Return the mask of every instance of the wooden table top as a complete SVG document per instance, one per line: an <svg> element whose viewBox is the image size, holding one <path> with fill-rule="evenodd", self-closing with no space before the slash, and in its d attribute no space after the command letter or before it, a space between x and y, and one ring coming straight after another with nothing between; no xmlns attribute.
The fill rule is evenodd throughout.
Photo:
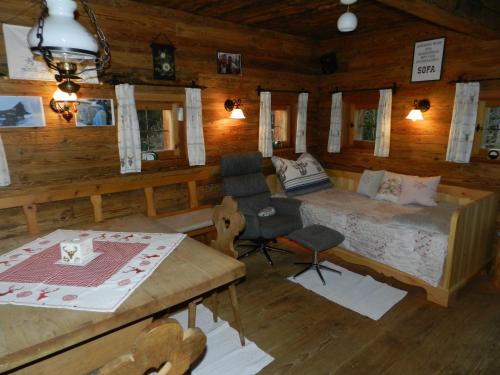
<svg viewBox="0 0 500 375"><path fill-rule="evenodd" d="M60 309L5 305L0 305L0 372L9 370L56 352L132 322L139 321L167 308L187 301L240 278L246 274L244 264L190 238L186 238L172 254L166 258L150 277L113 313L102 313ZM169 232L162 225L142 215L135 215L122 218L109 220L102 223L78 226L78 229L92 229L99 230L156 233ZM0 253L12 250L16 246L6 249L4 246ZM19 239L10 243L18 246Z"/></svg>

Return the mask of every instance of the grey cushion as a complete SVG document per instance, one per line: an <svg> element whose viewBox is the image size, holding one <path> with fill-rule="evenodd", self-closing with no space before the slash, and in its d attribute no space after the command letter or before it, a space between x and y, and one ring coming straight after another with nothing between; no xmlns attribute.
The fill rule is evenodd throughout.
<svg viewBox="0 0 500 375"><path fill-rule="evenodd" d="M271 205L270 202L270 193L262 193L260 194L250 195L246 197L241 197L235 198L238 204L238 208L241 212L246 213L252 213L256 215L260 210Z"/></svg>
<svg viewBox="0 0 500 375"><path fill-rule="evenodd" d="M280 236L286 235L291 232L301 227L302 223L294 216L289 215L285 215L277 213L276 215L268 217L263 218L259 218L260 230L261 237L264 239L274 239Z"/></svg>
<svg viewBox="0 0 500 375"><path fill-rule="evenodd" d="M221 176L225 177L243 175L247 174L260 173L262 170L262 154L259 152L252 152L248 153L231 154L226 155L221 158Z"/></svg>
<svg viewBox="0 0 500 375"><path fill-rule="evenodd" d="M237 176L225 177L223 183L224 196L243 197L253 195L266 192L270 194L270 190L262 173L254 173L245 175Z"/></svg>
<svg viewBox="0 0 500 375"><path fill-rule="evenodd" d="M345 237L340 233L334 230L324 226L315 224L295 231L289 234L288 238L314 251L323 251L339 245L344 241Z"/></svg>

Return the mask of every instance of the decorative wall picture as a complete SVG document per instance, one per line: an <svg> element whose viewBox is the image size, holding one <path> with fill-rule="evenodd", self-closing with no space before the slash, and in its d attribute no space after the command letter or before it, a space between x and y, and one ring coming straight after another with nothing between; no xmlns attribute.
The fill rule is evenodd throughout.
<svg viewBox="0 0 500 375"><path fill-rule="evenodd" d="M0 129L8 127L11 128L36 127L45 127L45 119L42 98L33 96L0 96Z"/></svg>
<svg viewBox="0 0 500 375"><path fill-rule="evenodd" d="M241 74L241 55L239 54L228 53L222 52L217 52L217 72L220 74Z"/></svg>
<svg viewBox="0 0 500 375"><path fill-rule="evenodd" d="M151 46L153 58L153 78L156 80L175 80L175 48L173 45L152 43Z"/></svg>
<svg viewBox="0 0 500 375"><path fill-rule="evenodd" d="M446 37L416 42L414 48L412 72L411 82L435 81L441 79L442 71L442 65L445 47Z"/></svg>
<svg viewBox="0 0 500 375"><path fill-rule="evenodd" d="M76 121L77 127L100 126L112 126L115 124L114 119L114 104L112 99L80 99L77 106Z"/></svg>
<svg viewBox="0 0 500 375"><path fill-rule="evenodd" d="M54 73L50 72L43 60L35 60L32 53L29 48L27 40L27 36L30 28L22 26L3 24L3 30L8 66L9 78L13 79L30 80L54 81ZM96 72L93 70L81 74L82 79L87 83L98 83Z"/></svg>

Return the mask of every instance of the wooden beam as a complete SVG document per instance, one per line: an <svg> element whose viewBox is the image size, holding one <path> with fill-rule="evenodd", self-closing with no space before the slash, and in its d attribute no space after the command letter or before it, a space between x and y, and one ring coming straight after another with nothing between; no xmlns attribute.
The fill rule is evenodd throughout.
<svg viewBox="0 0 500 375"><path fill-rule="evenodd" d="M28 230L29 234L34 235L39 234L40 232L37 219L37 206L34 204L30 205L25 205L23 206L23 210L27 223Z"/></svg>
<svg viewBox="0 0 500 375"><path fill-rule="evenodd" d="M154 196L154 188L152 187L145 187L144 190L146 202L147 212L147 216L150 217L156 217L157 215Z"/></svg>
<svg viewBox="0 0 500 375"><path fill-rule="evenodd" d="M93 207L94 213L94 218L95 222L101 222L104 220L102 206L102 196L100 195L91 195L90 198L91 203Z"/></svg>
<svg viewBox="0 0 500 375"><path fill-rule="evenodd" d="M377 0L378 2L412 15L439 26L461 33L485 40L495 40L500 39L500 13L485 0L480 1L474 0Z"/></svg>

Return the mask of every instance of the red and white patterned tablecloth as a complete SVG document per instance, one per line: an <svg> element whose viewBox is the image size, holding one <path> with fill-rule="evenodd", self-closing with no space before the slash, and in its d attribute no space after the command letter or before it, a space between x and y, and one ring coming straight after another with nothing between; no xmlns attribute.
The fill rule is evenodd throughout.
<svg viewBox="0 0 500 375"><path fill-rule="evenodd" d="M179 244L185 238L185 234L176 233L172 234L59 230L0 256L0 304L10 304L105 312L113 312L141 283L145 281L160 264ZM60 259L60 242L78 238L92 238L94 251L103 253L84 266L63 264L56 264Z"/></svg>

